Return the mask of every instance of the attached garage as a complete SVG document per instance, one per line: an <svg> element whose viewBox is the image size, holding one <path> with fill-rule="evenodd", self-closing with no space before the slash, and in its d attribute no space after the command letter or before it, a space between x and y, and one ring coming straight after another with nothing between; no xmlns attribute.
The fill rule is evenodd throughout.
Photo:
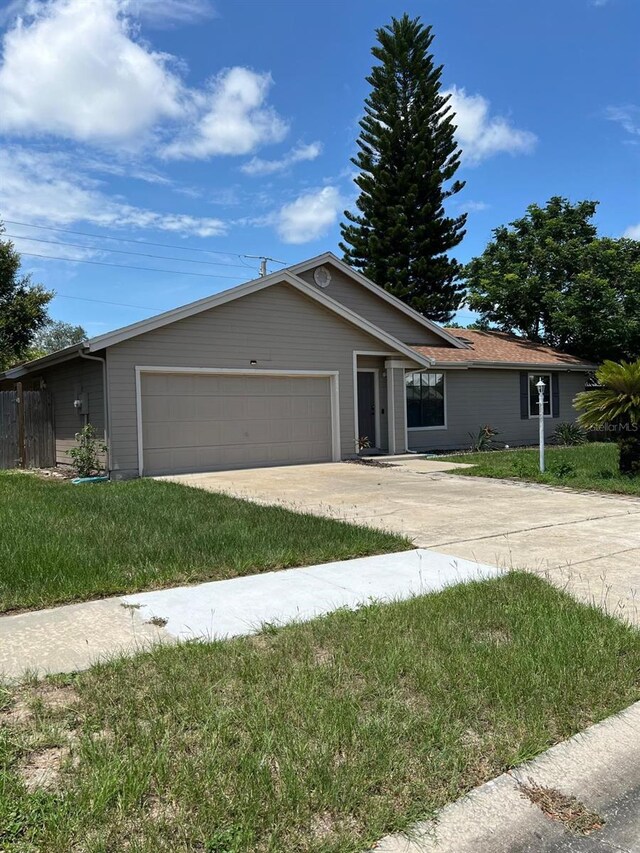
<svg viewBox="0 0 640 853"><path fill-rule="evenodd" d="M137 368L139 459L141 474L152 475L329 461L340 458L337 398L337 375L326 372L251 371L201 369Z"/></svg>

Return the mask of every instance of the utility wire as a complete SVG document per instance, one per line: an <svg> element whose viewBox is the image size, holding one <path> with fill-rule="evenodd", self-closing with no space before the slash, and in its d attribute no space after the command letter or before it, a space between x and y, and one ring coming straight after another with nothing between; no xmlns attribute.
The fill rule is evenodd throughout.
<svg viewBox="0 0 640 853"><path fill-rule="evenodd" d="M238 275L228 275L171 270L159 268L153 268L97 261L76 259L26 252L20 252L21 256L25 256L53 260L64 261L70 263L81 263L126 269L130 269L174 274L175 275L184 275L211 278L238 280L242 276Z"/></svg>
<svg viewBox="0 0 640 853"><path fill-rule="evenodd" d="M124 303L94 299L90 298L73 296L55 293L53 298L58 298L76 300L102 304L130 308L162 312L163 312L169 309L166 309L153 308L148 306L142 306Z"/></svg>
<svg viewBox="0 0 640 853"><path fill-rule="evenodd" d="M237 264L218 262L211 262L194 259L183 258L172 256L164 256L147 253L104 248L98 246L94 246L69 242L61 240L49 240L41 238L6 233L7 237L52 245L61 245L93 250L97 251L152 258L163 260L171 260L182 261L197 264L239 268L244 269L249 268L258 271L257 267L253 267L246 264Z"/></svg>
<svg viewBox="0 0 640 853"><path fill-rule="evenodd" d="M233 256L241 259L247 256L241 253L231 252L226 252L219 250L204 249L199 247L189 247L142 240L136 240L104 234L97 234L50 226L37 225L8 219L4 219L3 222L8 224L54 231L88 237L96 239L105 239L128 243L147 245L165 248L180 249L188 251L222 255L227 256Z"/></svg>

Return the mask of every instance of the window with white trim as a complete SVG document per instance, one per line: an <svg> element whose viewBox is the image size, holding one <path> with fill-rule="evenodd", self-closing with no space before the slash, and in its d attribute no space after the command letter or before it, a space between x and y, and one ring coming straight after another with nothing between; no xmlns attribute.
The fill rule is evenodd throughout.
<svg viewBox="0 0 640 853"><path fill-rule="evenodd" d="M444 428L446 424L445 374L427 371L421 372L407 373L405 377L406 387L407 417L407 429L434 428Z"/></svg>
<svg viewBox="0 0 640 853"><path fill-rule="evenodd" d="M544 417L551 417L551 404L552 382L550 374L529 374L529 418L536 418L539 416L538 395L537 383L541 379L545 383L544 394Z"/></svg>

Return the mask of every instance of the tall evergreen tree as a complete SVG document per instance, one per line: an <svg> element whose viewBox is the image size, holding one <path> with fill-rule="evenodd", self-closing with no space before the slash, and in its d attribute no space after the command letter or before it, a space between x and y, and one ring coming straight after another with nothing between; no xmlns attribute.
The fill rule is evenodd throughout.
<svg viewBox="0 0 640 853"><path fill-rule="evenodd" d="M372 88L365 102L365 117L360 121L359 152L352 161L359 171L355 181L360 190L356 213L345 211L346 222L341 225L343 241L340 245L346 261L416 310L439 322L448 321L460 304L463 288L458 281L462 267L446 253L460 243L465 233L466 214L452 218L445 215L444 202L463 188L465 182L453 180L460 163L461 152L454 138L454 114L448 102L450 96L441 94L442 66L436 66L430 49L434 36L431 28L406 15L377 30L378 43L371 52L378 61L367 80Z"/></svg>

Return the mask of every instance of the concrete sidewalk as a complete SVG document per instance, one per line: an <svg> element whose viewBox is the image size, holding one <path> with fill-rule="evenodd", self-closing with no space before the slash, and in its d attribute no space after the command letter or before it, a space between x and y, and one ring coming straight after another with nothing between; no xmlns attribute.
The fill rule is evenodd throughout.
<svg viewBox="0 0 640 853"><path fill-rule="evenodd" d="M416 825L409 834L385 837L374 849L380 853L640 853L640 701L622 712L553 747L537 758L475 789L468 795L442 809L435 820ZM523 794L523 787L534 784L574 798L589 811L602 818L604 825L583 836L571 831L558 819L549 816Z"/></svg>
<svg viewBox="0 0 640 853"><path fill-rule="evenodd" d="M19 680L26 672L45 673L70 672L87 668L97 660L141 651L153 644L193 638L221 639L258 632L265 623L276 624L307 620L343 607L354 609L372 601L388 601L436 591L455 583L494 577L500 574L499 568L420 549L403 552L254 575L184 587L147 592L33 612L0 617L0 676Z"/></svg>

